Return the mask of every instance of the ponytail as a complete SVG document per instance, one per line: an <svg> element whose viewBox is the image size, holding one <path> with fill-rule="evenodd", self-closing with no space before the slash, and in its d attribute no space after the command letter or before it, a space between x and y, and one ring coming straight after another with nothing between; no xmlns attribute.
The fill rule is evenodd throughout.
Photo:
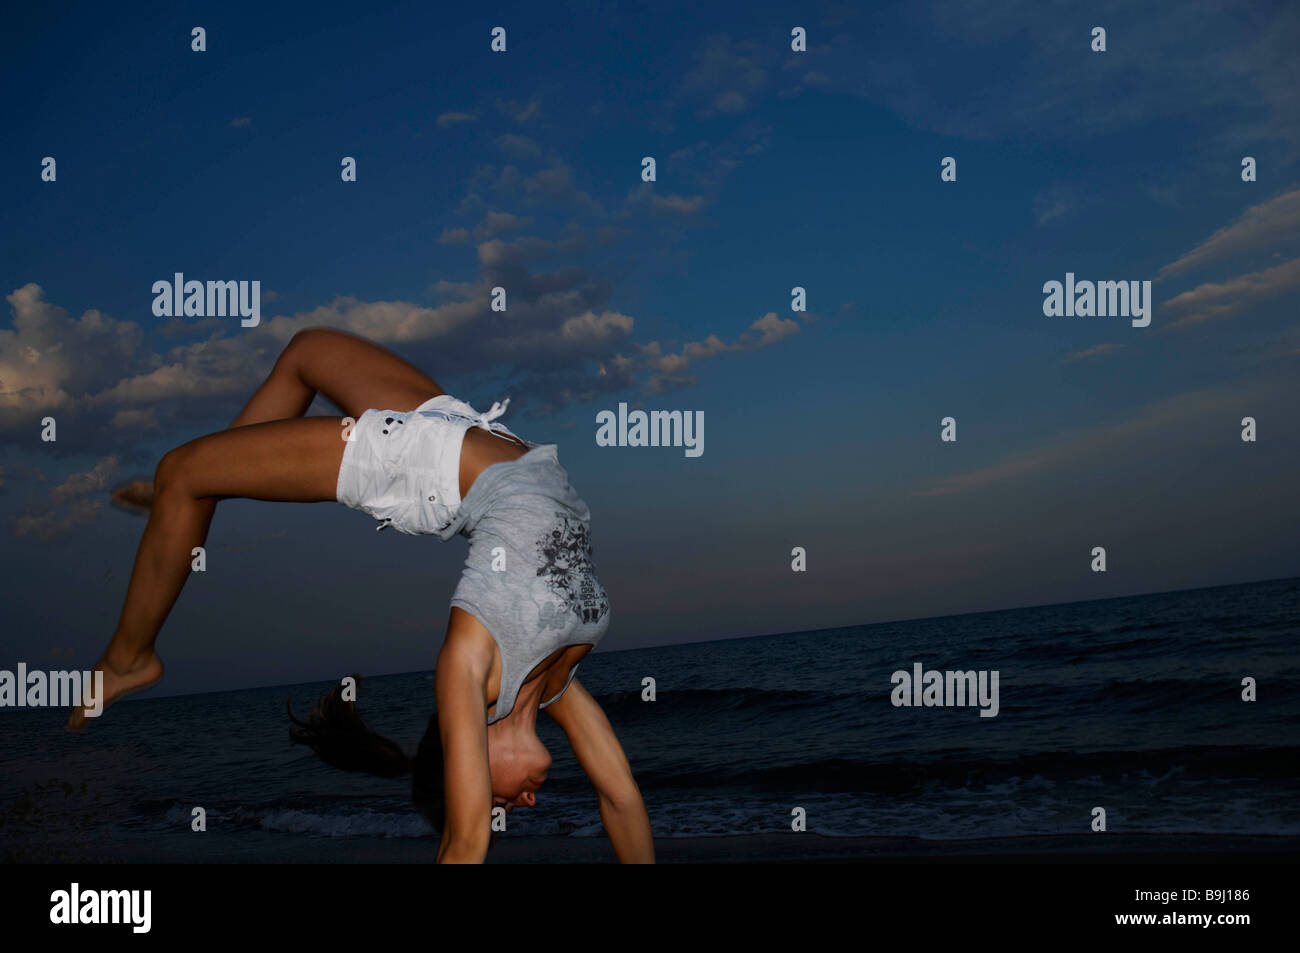
<svg viewBox="0 0 1300 953"><path fill-rule="evenodd" d="M306 721L298 720L288 703L288 713L295 726L290 728L291 743L309 745L325 763L344 770L365 772L388 778L403 776L411 771L411 761L398 744L379 735L363 721L353 701L342 700L342 686L338 685L320 700Z"/></svg>
<svg viewBox="0 0 1300 953"><path fill-rule="evenodd" d="M412 774L412 797L416 807L438 832L442 830L444 810L444 778L442 749L436 712L431 716L414 758L409 757L397 743L379 735L362 719L353 701L343 701L341 685L337 685L321 698L305 721L296 718L287 699L288 716L294 725L289 730L291 744L308 745L323 762L344 770L364 772L389 779Z"/></svg>

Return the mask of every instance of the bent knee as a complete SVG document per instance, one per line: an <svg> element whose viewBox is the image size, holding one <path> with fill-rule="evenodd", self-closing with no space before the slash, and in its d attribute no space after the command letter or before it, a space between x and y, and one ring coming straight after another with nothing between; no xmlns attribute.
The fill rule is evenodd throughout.
<svg viewBox="0 0 1300 953"><path fill-rule="evenodd" d="M316 326L298 330L292 337L284 349L285 354L299 354L303 352L315 350L323 345L327 346L344 339L350 339L351 336L339 330L323 326Z"/></svg>
<svg viewBox="0 0 1300 953"><path fill-rule="evenodd" d="M190 478L194 470L191 464L192 452L186 444L166 452L155 469L153 484L155 499L164 494L173 495L179 492L188 494L190 487Z"/></svg>
<svg viewBox="0 0 1300 953"><path fill-rule="evenodd" d="M320 326L302 329L296 332L285 347L277 361L277 370L290 372L306 384L317 377L312 370L319 365L322 358L332 349L337 349L342 342L351 338L347 333L332 328Z"/></svg>

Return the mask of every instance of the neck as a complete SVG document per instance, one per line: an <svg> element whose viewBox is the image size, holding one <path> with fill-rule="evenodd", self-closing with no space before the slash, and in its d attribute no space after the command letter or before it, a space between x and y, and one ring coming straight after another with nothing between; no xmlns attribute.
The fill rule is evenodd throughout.
<svg viewBox="0 0 1300 953"><path fill-rule="evenodd" d="M545 679L537 678L530 684L521 687L517 695L511 712L505 717L487 726L489 731L501 736L520 734L535 735L536 723Z"/></svg>

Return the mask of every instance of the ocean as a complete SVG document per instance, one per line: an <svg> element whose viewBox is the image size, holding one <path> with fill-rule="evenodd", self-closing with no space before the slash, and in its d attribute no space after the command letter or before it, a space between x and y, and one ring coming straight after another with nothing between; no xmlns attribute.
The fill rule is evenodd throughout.
<svg viewBox="0 0 1300 953"><path fill-rule="evenodd" d="M807 830L831 837L883 836L952 839L1089 833L1093 807L1104 807L1109 832L1300 835L1300 578L1058 605L594 654L583 661L578 676L604 708L623 743L659 838L755 835L789 831L796 807L805 811ZM207 855L267 862L312 862L325 839L363 847L424 838L432 860L436 835L410 803L407 782L339 772L288 740L287 700L303 715L331 682L124 701L81 736L62 731L66 710L9 709L0 713L0 851L6 861L142 859L203 860ZM538 733L556 759L535 808L512 810L505 838L602 836L595 796L557 727L542 715ZM364 678L358 707L373 727L413 751L434 703L432 671ZM981 718L978 707L895 707L891 674L920 662L925 669L998 671L999 714ZM199 842L189 828L196 805L206 812L207 830ZM1247 675L1257 681L1258 701L1243 702L1241 682ZM654 677L657 699L642 700L642 679Z"/></svg>

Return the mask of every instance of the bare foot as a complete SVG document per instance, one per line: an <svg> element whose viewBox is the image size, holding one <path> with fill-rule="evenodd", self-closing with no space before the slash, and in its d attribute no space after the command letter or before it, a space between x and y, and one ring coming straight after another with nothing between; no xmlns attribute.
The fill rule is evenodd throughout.
<svg viewBox="0 0 1300 953"><path fill-rule="evenodd" d="M96 694L90 699L94 704L90 706L83 705L74 709L65 727L70 731L79 732L84 730L88 721L100 716L109 704L124 696L151 686L160 680L163 674L163 665L159 657L152 650L148 650L126 667L115 667L107 661L107 656L96 665L94 672L103 672L102 695ZM91 692L95 692L95 685L87 686Z"/></svg>
<svg viewBox="0 0 1300 953"><path fill-rule="evenodd" d="M120 484L111 491L110 499L115 505L130 512L141 514L148 514L151 508L154 492L152 480L138 478Z"/></svg>

